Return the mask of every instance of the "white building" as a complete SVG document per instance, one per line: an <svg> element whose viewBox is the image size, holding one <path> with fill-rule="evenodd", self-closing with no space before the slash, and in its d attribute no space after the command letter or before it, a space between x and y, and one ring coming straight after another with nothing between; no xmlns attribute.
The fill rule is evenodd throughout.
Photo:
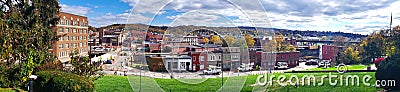
<svg viewBox="0 0 400 92"><path fill-rule="evenodd" d="M198 37L196 36L185 36L182 38L184 38L182 42L188 42L190 46L191 45L198 45Z"/></svg>
<svg viewBox="0 0 400 92"><path fill-rule="evenodd" d="M192 66L191 57L186 55L182 55L184 56L178 56L180 57L174 56L168 56L164 57L164 63L166 70L171 71L171 67L169 66L172 66L172 71L183 71L192 70L192 67L189 66Z"/></svg>

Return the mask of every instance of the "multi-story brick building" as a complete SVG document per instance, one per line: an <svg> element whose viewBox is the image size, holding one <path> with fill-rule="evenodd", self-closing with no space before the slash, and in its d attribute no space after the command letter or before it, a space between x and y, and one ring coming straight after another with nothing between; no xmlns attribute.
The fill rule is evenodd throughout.
<svg viewBox="0 0 400 92"><path fill-rule="evenodd" d="M257 61L256 65L260 65L260 68L265 69L273 69L274 65L278 62L287 62L289 67L293 67L298 66L299 62L298 63L300 56L300 52L296 51L286 52L267 52L257 51L256 54L257 54L256 59Z"/></svg>
<svg viewBox="0 0 400 92"><path fill-rule="evenodd" d="M321 60L329 60L333 62L337 61L336 60L337 55L339 51L339 47L338 46L326 45L321 45L320 47L320 51L319 55Z"/></svg>
<svg viewBox="0 0 400 92"><path fill-rule="evenodd" d="M79 54L80 55L88 55L88 38L89 40L88 33L88 18L84 16L77 15L63 12L60 12L58 15L60 19L57 24L53 29L60 38L59 37L58 41L53 44L53 49L52 51L58 58L61 62L65 62L69 61L69 57L72 52L76 50Z"/></svg>

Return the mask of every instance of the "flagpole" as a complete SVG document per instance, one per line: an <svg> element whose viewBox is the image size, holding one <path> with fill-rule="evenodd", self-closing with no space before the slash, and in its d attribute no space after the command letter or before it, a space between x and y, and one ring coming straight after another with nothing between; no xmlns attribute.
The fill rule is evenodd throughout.
<svg viewBox="0 0 400 92"><path fill-rule="evenodd" d="M390 19L391 17L390 21L390 25L389 32L392 31L392 26L391 28L392 24L392 18L393 20L392 16L392 12L391 15Z"/></svg>

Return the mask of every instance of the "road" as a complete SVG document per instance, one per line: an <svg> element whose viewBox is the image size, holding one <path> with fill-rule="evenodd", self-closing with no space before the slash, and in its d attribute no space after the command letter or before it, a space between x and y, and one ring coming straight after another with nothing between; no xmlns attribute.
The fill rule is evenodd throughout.
<svg viewBox="0 0 400 92"><path fill-rule="evenodd" d="M196 72L184 72L180 73L176 72L172 73L167 73L153 72L146 70L142 70L130 67L129 65L131 64L130 60L132 53L128 51L120 51L123 53L128 53L126 54L128 55L124 56L117 55L119 53L115 52L111 52L108 54L116 55L118 56L114 60L113 64L106 64L105 67L106 68L104 72L107 74L113 74L117 73L117 75L125 75L123 74L132 75L138 75L156 78L171 78L171 74L173 78L216 78L224 76L224 77L241 76L260 74L268 73L270 71L256 71L244 72L228 71L224 71L222 74L218 75L203 75L202 71ZM304 70L314 68L318 66L311 66L307 65L306 66L304 62L300 62L299 66L285 70L271 70L272 73L282 73L287 71L298 70ZM124 71L128 71L125 74Z"/></svg>

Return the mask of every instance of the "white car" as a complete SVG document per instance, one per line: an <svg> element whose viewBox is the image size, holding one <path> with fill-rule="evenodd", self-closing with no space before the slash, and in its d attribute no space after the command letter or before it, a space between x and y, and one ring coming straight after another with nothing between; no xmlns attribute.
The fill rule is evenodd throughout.
<svg viewBox="0 0 400 92"><path fill-rule="evenodd" d="M277 62L275 66L275 69L288 69L289 67L288 68L288 63L286 62Z"/></svg>
<svg viewBox="0 0 400 92"><path fill-rule="evenodd" d="M331 62L328 60L326 60L325 63L327 66L331 66Z"/></svg>
<svg viewBox="0 0 400 92"><path fill-rule="evenodd" d="M318 63L318 67L324 67L325 66L325 62L321 61Z"/></svg>
<svg viewBox="0 0 400 92"><path fill-rule="evenodd" d="M324 66L330 67L331 65L331 64L330 60L321 60L318 64L319 67L326 67Z"/></svg>
<svg viewBox="0 0 400 92"><path fill-rule="evenodd" d="M209 66L207 70L203 70L203 74L207 75L210 74L215 74L219 75L222 71L220 67L213 66Z"/></svg>
<svg viewBox="0 0 400 92"><path fill-rule="evenodd" d="M252 71L253 69L254 68L250 65L243 64L241 65L237 68L239 71Z"/></svg>

